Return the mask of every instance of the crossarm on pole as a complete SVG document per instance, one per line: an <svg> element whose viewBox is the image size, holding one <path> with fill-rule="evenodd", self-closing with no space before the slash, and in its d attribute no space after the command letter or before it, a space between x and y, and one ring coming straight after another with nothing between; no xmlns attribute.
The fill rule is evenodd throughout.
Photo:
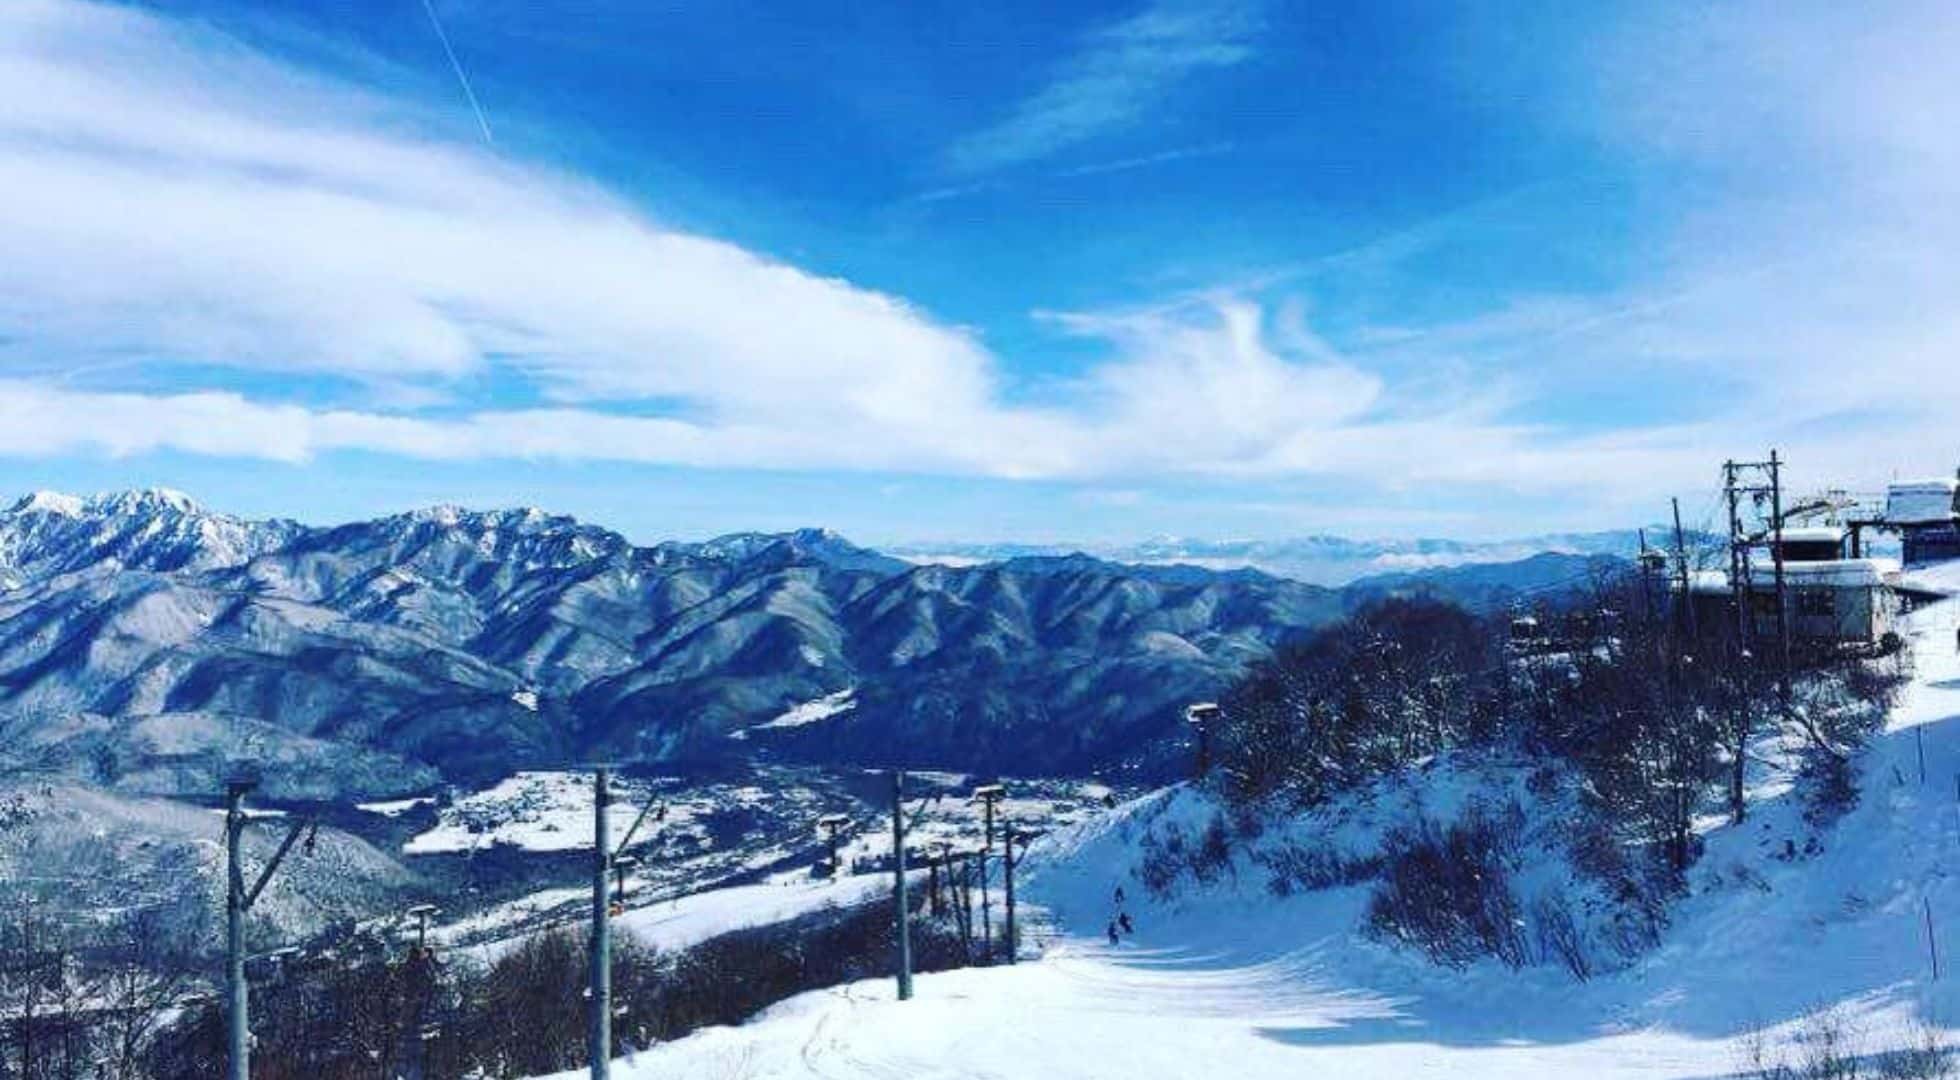
<svg viewBox="0 0 1960 1080"><path fill-rule="evenodd" d="M628 848L638 831L649 815L657 806L661 806L661 818L665 816L664 806L660 805L659 795L652 795L639 812L615 849L615 854L624 853Z"/></svg>
<svg viewBox="0 0 1960 1080"><path fill-rule="evenodd" d="M305 830L313 823L310 819L296 821L290 828L288 833L252 888L245 894L243 906L249 909L253 906L286 856Z"/></svg>

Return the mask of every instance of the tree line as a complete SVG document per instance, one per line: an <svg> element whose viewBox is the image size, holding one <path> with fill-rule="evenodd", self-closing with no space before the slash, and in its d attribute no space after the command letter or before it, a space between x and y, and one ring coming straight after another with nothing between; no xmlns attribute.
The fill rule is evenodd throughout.
<svg viewBox="0 0 1960 1080"><path fill-rule="evenodd" d="M345 927L332 938L254 958L248 966L252 989L253 1076L262 1080L454 1080L544 1075L585 1066L588 955L583 927L534 934L489 957L396 944L369 930ZM0 1080L217 1080L225 1065L225 1016L211 950L214 920L142 903L92 911L22 873L0 882ZM887 896L848 907L829 907L786 922L729 932L681 949L660 950L628 933L617 934L613 959L616 1053L628 1053L709 1025L736 1024L780 1000L811 990L894 973L895 901ZM909 911L914 971L929 972L978 963L991 954L974 918L977 866L953 852L934 859ZM31 821L33 810L21 799L0 799L0 841ZM995 920L995 950L1012 948Z"/></svg>
<svg viewBox="0 0 1960 1080"><path fill-rule="evenodd" d="M1291 644L1256 666L1224 696L1211 736L1215 767L1208 781L1234 803L1310 806L1374 777L1443 751L1497 747L1577 771L1594 826L1665 875L1678 877L1698 857L1695 817L1717 807L1739 822L1749 812L1746 770L1759 736L1780 731L1799 743L1804 788L1819 815L1841 810L1854 792L1850 772L1856 748L1880 725L1908 678L1908 654L1824 645L1793 647L1787 672L1767 648L1749 649L1728 624L1695 626L1630 575L1604 577L1558 604L1542 603L1527 616L1480 616L1432 598L1389 598Z"/></svg>

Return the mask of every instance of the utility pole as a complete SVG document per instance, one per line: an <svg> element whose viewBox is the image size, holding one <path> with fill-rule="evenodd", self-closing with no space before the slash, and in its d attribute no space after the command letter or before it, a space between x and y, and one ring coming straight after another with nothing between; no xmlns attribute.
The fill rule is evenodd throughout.
<svg viewBox="0 0 1960 1080"><path fill-rule="evenodd" d="M1738 485L1738 465L1733 459L1724 463L1724 492L1728 508L1729 530L1730 583L1732 602L1736 613L1738 649L1746 657L1750 652L1752 614L1749 608L1748 542L1744 536L1739 501L1742 493Z"/></svg>
<svg viewBox="0 0 1960 1080"><path fill-rule="evenodd" d="M1753 549L1766 545L1770 548L1774 575L1773 609L1779 654L1779 689L1786 718L1790 716L1791 676L1791 634L1783 542L1784 537L1780 454L1773 449L1767 461L1738 462L1731 459L1723 464L1724 491L1729 511L1731 582L1737 615L1741 660L1749 686L1754 687L1757 658L1753 646L1756 591L1753 586ZM1745 813L1744 784L1746 749L1752 725L1748 714L1753 705L1744 703L1736 740L1730 782L1730 801L1735 820L1741 821ZM1767 527L1753 533L1745 527L1740 502L1745 495L1751 497L1760 519L1765 498L1769 503Z"/></svg>
<svg viewBox="0 0 1960 1080"><path fill-rule="evenodd" d="M1673 517L1673 530L1681 606L1683 610L1689 638L1691 642L1696 638L1695 613L1690 591L1688 560L1681 520L1678 496L1671 499Z"/></svg>
<svg viewBox="0 0 1960 1080"><path fill-rule="evenodd" d="M1648 545L1643 527L1637 531L1638 545L1638 569L1640 580L1640 592L1643 624L1650 622L1653 614L1652 583L1653 578Z"/></svg>
<svg viewBox="0 0 1960 1080"><path fill-rule="evenodd" d="M1774 578L1774 606L1784 693L1788 693L1791 636L1783 544L1784 528L1782 501L1781 468L1785 463L1774 449L1767 461L1739 462L1732 460L1724 463L1724 490L1729 509L1730 525L1731 580L1736 592L1739 630L1743 633L1745 651L1753 634L1753 614L1749 609L1753 594L1752 550L1760 546L1770 546ZM1741 498L1751 496L1759 515L1765 498L1771 504L1765 529L1753 534L1746 529L1741 510Z"/></svg>
<svg viewBox="0 0 1960 1080"><path fill-rule="evenodd" d="M599 763L595 768L594 791L594 849L592 875L589 1000L590 1004L588 1046L590 1080L609 1080L612 1025L610 915L608 890L613 854L609 836L610 767Z"/></svg>
<svg viewBox="0 0 1960 1080"><path fill-rule="evenodd" d="M249 1028L249 988L245 971L245 918L301 835L311 829L317 836L317 824L307 819L296 820L251 888L245 885L242 842L248 819L243 805L246 795L257 788L259 779L255 772L240 767L226 781L226 827L227 877L226 881L227 951L226 955L228 1080L249 1080L251 1040Z"/></svg>
<svg viewBox="0 0 1960 1080"><path fill-rule="evenodd" d="M1784 530L1780 473L1782 463L1776 450L1772 449L1768 465L1772 508L1774 581L1780 650L1780 692L1786 715L1789 710L1792 693L1791 684L1791 624L1785 573Z"/></svg>
<svg viewBox="0 0 1960 1080"><path fill-rule="evenodd" d="M906 827L903 802L904 794L904 772L895 768L891 775L893 835L894 845L894 883L897 961L897 995L899 1001L909 1001L913 995L911 943L907 880Z"/></svg>
<svg viewBox="0 0 1960 1080"><path fill-rule="evenodd" d="M1004 796L1004 788L998 784L977 787L973 793L973 797L982 801L984 808L984 836L980 864L980 874L982 898L983 957L986 964L992 965L994 953L994 942L991 932L991 908L989 886L988 861L991 857L991 847L993 835L996 803Z"/></svg>

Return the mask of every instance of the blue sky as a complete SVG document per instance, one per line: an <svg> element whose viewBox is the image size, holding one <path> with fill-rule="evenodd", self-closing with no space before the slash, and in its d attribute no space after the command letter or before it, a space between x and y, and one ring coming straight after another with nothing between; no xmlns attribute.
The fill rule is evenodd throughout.
<svg viewBox="0 0 1960 1080"><path fill-rule="evenodd" d="M1960 293L1954 14L1940 4L1639 5L1193 2L828 5L432 0L479 110L472 109L422 0L338 3L12 1L1 10L0 174L0 225L14 249L0 265L0 487L90 489L163 483L233 512L332 520L434 502L539 503L651 538L819 523L871 541L1367 534L1488 536L1655 521L1672 492L1703 503L1719 460L1781 446L1804 483L1863 487L1960 463L1951 297Z"/></svg>

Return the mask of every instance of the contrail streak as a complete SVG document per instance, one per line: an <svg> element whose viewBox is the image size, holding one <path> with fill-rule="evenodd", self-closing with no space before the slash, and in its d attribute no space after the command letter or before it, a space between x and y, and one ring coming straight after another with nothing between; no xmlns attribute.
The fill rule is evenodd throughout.
<svg viewBox="0 0 1960 1080"><path fill-rule="evenodd" d="M432 0L421 0L424 8L478 123L486 143L494 146L494 138L483 110L463 69L433 6Z"/></svg>

